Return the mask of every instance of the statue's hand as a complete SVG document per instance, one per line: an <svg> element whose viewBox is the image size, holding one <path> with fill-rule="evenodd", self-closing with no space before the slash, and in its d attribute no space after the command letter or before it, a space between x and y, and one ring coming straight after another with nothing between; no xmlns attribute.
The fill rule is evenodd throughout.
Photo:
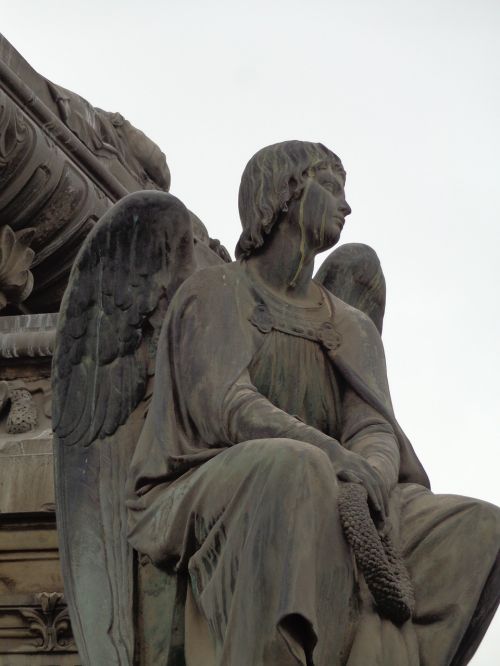
<svg viewBox="0 0 500 666"><path fill-rule="evenodd" d="M385 521L388 508L388 495L385 481L379 471L374 468L367 460L360 455L343 448L337 454L333 463L337 476L340 481L356 483L363 485L368 493L368 499L370 507L381 527Z"/></svg>

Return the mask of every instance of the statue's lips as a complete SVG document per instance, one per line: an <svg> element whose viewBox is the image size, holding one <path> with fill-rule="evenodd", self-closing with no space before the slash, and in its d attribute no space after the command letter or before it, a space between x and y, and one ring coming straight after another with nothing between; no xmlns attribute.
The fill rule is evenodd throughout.
<svg viewBox="0 0 500 666"><path fill-rule="evenodd" d="M332 218L338 223L341 229L342 229L345 223L345 219L343 218L337 217Z"/></svg>

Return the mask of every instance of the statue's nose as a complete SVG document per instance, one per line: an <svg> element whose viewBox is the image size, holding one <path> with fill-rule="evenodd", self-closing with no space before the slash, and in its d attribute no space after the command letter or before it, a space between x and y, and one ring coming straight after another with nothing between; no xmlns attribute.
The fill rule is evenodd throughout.
<svg viewBox="0 0 500 666"><path fill-rule="evenodd" d="M352 211L351 208L347 202L345 199L340 208L340 209L344 216L346 216L350 215Z"/></svg>

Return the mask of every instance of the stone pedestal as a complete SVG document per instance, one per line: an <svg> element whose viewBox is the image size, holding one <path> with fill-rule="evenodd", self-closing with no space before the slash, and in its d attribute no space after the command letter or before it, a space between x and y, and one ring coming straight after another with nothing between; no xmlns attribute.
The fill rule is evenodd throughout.
<svg viewBox="0 0 500 666"><path fill-rule="evenodd" d="M80 662L73 639L65 599L58 552L58 542L54 504L50 379L50 370L57 315L31 315L0 318L0 568L0 666L78 666Z"/></svg>

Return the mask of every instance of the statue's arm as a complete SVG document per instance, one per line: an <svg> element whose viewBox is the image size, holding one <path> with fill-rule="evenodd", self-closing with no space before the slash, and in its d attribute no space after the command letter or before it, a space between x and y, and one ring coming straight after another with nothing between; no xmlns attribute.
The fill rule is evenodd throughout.
<svg viewBox="0 0 500 666"><path fill-rule="evenodd" d="M206 447L232 446L247 440L285 438L294 439L316 446L327 454L340 480L362 483L367 490L370 502L377 512L382 513L385 502L385 486L373 467L362 457L346 449L337 441L276 407L252 385L248 372L255 350L248 315L255 303L244 290L237 291L238 283L230 269L215 267L200 272L187 280L177 293L164 333L164 355L158 358L156 380L161 376L158 365L169 372L172 391L172 402L162 398L162 389L155 391L158 417L157 432L164 432L161 414L166 406L176 413L176 431L180 423L185 436L180 436L173 431L168 435L166 443L171 458L193 455L198 450L201 455Z"/></svg>
<svg viewBox="0 0 500 666"><path fill-rule="evenodd" d="M345 385L342 408L342 427L341 442L348 449L360 455L374 467L382 478L387 492L391 490L397 482L400 472L401 445L394 427L394 417L387 376L387 371L384 348L380 335L372 319L363 312L344 303L334 297L333 302L337 318L337 324L343 339L341 346L333 359L334 364L343 376Z"/></svg>
<svg viewBox="0 0 500 666"><path fill-rule="evenodd" d="M389 422L372 407L349 386L345 392L343 403L343 424L341 440L345 447L363 457L374 467L384 480L385 487L388 492L396 485L399 476L400 460L400 451L398 442L393 429Z"/></svg>
<svg viewBox="0 0 500 666"><path fill-rule="evenodd" d="M378 471L385 468L384 460L379 458L387 453L381 444L379 428L374 439L377 443L377 451L372 451L372 455L366 460L364 455L359 455L358 451L349 451L341 443L276 407L256 390L251 383L248 372L244 371L228 392L224 404L225 423L228 435L235 444L241 441L263 438L288 438L311 444L327 454L340 480L362 483L367 490L370 503L378 515L384 520L387 513L389 491L393 485L386 472ZM362 441L366 442L369 426ZM399 461L399 454L396 443L396 451Z"/></svg>
<svg viewBox="0 0 500 666"><path fill-rule="evenodd" d="M223 407L223 419L228 438L234 444L248 440L266 438L286 438L298 440L318 447L325 451L333 462L338 456L340 443L317 429L304 423L297 418L278 408L259 392L251 381L248 371L245 369L231 387L225 397Z"/></svg>
<svg viewBox="0 0 500 666"><path fill-rule="evenodd" d="M244 441L265 438L287 438L296 439L322 448L333 461L335 454L344 452L339 442L273 405L252 383L248 371L255 349L245 306L237 307L247 297L236 291L230 275L226 280L224 270L208 270L192 277L181 289L175 301L166 340L176 341L171 356L174 368L173 376L183 409L203 441L210 446L234 445Z"/></svg>

